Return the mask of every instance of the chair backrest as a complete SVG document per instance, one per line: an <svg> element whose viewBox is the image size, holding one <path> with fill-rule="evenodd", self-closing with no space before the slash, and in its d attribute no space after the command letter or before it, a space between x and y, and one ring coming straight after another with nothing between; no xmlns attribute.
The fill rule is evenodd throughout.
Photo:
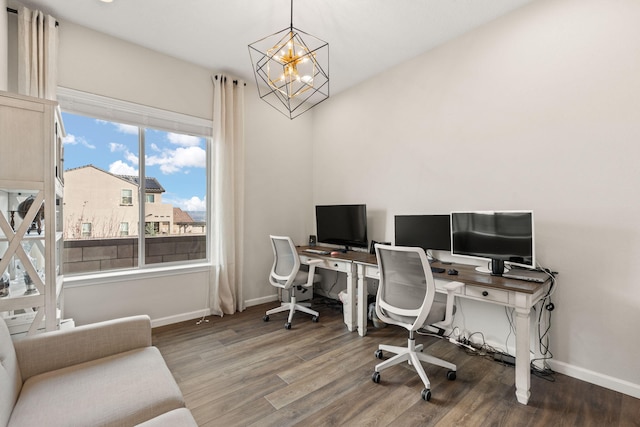
<svg viewBox="0 0 640 427"><path fill-rule="evenodd" d="M300 260L297 253L296 247L290 237L286 236L274 236L270 236L274 257L274 261L269 278L270 282L273 286L280 287L287 289L291 287L300 268Z"/></svg>
<svg viewBox="0 0 640 427"><path fill-rule="evenodd" d="M402 326L410 330L414 331L422 327L427 318L433 302L435 293L435 285L430 267L424 249L415 247L400 247L377 244L376 249L377 260L380 274L380 279L376 301L376 312L379 318L385 322Z"/></svg>
<svg viewBox="0 0 640 427"><path fill-rule="evenodd" d="M0 318L0 426L6 426L16 402L22 386L22 379L13 344L9 331L3 319Z"/></svg>

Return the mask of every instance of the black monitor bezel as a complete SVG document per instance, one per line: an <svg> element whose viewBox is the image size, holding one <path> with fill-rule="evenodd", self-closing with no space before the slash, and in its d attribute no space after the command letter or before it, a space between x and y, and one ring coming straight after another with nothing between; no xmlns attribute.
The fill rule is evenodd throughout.
<svg viewBox="0 0 640 427"><path fill-rule="evenodd" d="M450 214L431 214L429 215L395 215L394 220L395 246L402 246L420 247L426 251L430 250L451 251L451 243ZM415 226L415 239L406 239L398 233L401 228ZM437 241L439 244L433 245L432 241ZM433 228L437 226L437 231Z"/></svg>
<svg viewBox="0 0 640 427"><path fill-rule="evenodd" d="M366 204L335 204L331 205L315 205L316 219L316 234L318 243L343 246L348 250L352 247L364 248L368 248L368 237L367 214ZM320 220L324 214L319 216L319 210L333 210L335 215L342 211L347 213L347 216L352 218L364 226L364 231L357 236L326 236L327 229L326 224L321 224Z"/></svg>
<svg viewBox="0 0 640 427"><path fill-rule="evenodd" d="M494 260L502 262L509 265L513 265L525 268L536 268L535 239L535 230L534 215L532 210L503 210L499 211L455 211L450 213L451 226L451 255L458 257L462 257L486 260ZM456 232L456 216L461 215L501 215L504 214L528 214L530 219L529 223L531 232L529 239L530 254L517 254L522 256L523 260L507 257L503 255L494 253L490 254L486 251L482 253L479 251L472 251L465 249L461 249L459 243L456 244L455 234ZM524 260L530 256L530 260Z"/></svg>

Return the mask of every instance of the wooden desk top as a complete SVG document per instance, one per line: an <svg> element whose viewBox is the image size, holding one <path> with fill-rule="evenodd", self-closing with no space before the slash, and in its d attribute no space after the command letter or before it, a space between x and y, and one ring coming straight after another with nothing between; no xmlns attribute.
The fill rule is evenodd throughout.
<svg viewBox="0 0 640 427"><path fill-rule="evenodd" d="M439 262L434 262L430 266L444 268L446 272L440 273L433 273L434 279L438 279L450 281L459 281L466 284L511 291L533 294L537 292L543 287L549 284L551 278L543 283L532 282L523 280L511 279L479 272L475 269L476 265L458 264L459 263L446 264ZM377 265L377 259L375 255L364 252L359 252L351 251L334 255L322 255L304 252L304 249L317 249L331 252L336 249L325 247L318 247L302 246L297 248L299 253L310 256L317 256L326 258L343 260L368 265ZM454 269L458 271L458 275L448 275L446 271L450 269Z"/></svg>

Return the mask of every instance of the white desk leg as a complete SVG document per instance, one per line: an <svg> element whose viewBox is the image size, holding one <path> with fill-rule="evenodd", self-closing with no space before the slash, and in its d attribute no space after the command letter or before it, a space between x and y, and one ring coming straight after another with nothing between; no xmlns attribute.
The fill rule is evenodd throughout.
<svg viewBox="0 0 640 427"><path fill-rule="evenodd" d="M342 306L345 311L345 322L347 327L349 331L353 332L357 328L356 311L356 292L354 278L354 268L352 263L347 271L347 294L348 304Z"/></svg>
<svg viewBox="0 0 640 427"><path fill-rule="evenodd" d="M515 308L516 337L516 355L515 376L516 396L519 403L527 405L530 395L530 353L529 349L530 343L530 308Z"/></svg>
<svg viewBox="0 0 640 427"><path fill-rule="evenodd" d="M357 298L358 302L357 306L357 310L358 332L360 336L365 336L367 333L367 313L368 309L367 304L367 298L368 294L367 289L364 273L365 267L359 263L357 266L357 273L358 277L357 286L358 286L357 293Z"/></svg>

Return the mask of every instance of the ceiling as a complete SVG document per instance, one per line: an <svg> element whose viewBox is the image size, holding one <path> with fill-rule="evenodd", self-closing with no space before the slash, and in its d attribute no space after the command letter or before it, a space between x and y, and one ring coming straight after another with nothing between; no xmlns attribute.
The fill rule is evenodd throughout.
<svg viewBox="0 0 640 427"><path fill-rule="evenodd" d="M288 27L290 23L290 0L114 0L111 4L96 0L23 0L23 4L33 9L39 9L52 15L62 23L69 21L218 72L224 72L248 81L254 80L247 45ZM362 81L528 3L534 0L296 0L294 4L293 23L295 27L328 42L330 59L330 91L335 94ZM9 0L9 5L16 7L15 1Z"/></svg>

